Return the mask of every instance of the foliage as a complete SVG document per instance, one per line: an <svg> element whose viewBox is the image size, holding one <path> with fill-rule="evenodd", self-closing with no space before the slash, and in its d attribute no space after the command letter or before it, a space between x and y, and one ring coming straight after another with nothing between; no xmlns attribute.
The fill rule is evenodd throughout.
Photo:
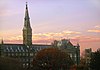
<svg viewBox="0 0 100 70"><path fill-rule="evenodd" d="M17 60L12 58L4 57L0 57L0 70L23 70L21 65L23 65Z"/></svg>
<svg viewBox="0 0 100 70"><path fill-rule="evenodd" d="M85 58L81 58L80 63L77 67L77 70L88 70L88 67L86 63L86 59Z"/></svg>
<svg viewBox="0 0 100 70"><path fill-rule="evenodd" d="M32 69L37 70L51 70L49 69L53 70L57 70L61 69L65 70L69 70L70 67L74 64L72 60L71 59L68 54L56 48L48 48L44 49L38 52L33 60L33 64L32 62L34 68Z"/></svg>
<svg viewBox="0 0 100 70"><path fill-rule="evenodd" d="M100 70L100 49L97 50L97 51L92 54L90 62L90 68L94 70Z"/></svg>
<svg viewBox="0 0 100 70"><path fill-rule="evenodd" d="M88 70L88 66L86 65L80 64L77 66L77 70Z"/></svg>

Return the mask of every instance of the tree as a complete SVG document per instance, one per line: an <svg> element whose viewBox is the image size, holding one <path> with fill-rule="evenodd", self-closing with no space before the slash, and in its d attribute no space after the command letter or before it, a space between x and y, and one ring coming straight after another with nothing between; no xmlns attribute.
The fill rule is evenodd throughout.
<svg viewBox="0 0 100 70"><path fill-rule="evenodd" d="M81 58L80 63L77 67L77 70L88 70L88 66L86 62L86 59L85 58Z"/></svg>
<svg viewBox="0 0 100 70"><path fill-rule="evenodd" d="M90 68L94 70L100 70L100 47L97 51L92 54L90 62Z"/></svg>
<svg viewBox="0 0 100 70"><path fill-rule="evenodd" d="M32 69L39 70L59 70L60 69L65 70L69 70L72 65L74 64L69 55L66 53L56 48L48 48L44 49L38 52L33 60L33 64L32 62L34 68Z"/></svg>
<svg viewBox="0 0 100 70"><path fill-rule="evenodd" d="M13 58L5 57L0 57L0 70L23 70L22 65L22 63L18 60Z"/></svg>

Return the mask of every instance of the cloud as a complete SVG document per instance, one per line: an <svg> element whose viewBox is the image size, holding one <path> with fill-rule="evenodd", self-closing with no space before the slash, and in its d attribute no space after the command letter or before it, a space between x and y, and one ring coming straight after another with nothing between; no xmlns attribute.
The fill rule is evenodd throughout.
<svg viewBox="0 0 100 70"><path fill-rule="evenodd" d="M63 33L65 33L69 35L72 34L80 34L82 32L70 31L63 31Z"/></svg>
<svg viewBox="0 0 100 70"><path fill-rule="evenodd" d="M98 25L96 26L94 27L96 28L100 28L100 26Z"/></svg>
<svg viewBox="0 0 100 70"><path fill-rule="evenodd" d="M69 36L77 34L81 34L81 32L74 31L64 30L66 31L59 32L55 32L43 33L33 34L33 42L36 43L47 43L45 44L53 42L53 40L56 40L54 39L59 40L63 38L66 38L66 36Z"/></svg>
<svg viewBox="0 0 100 70"><path fill-rule="evenodd" d="M83 42L87 43L92 42L100 42L100 37L92 36L74 36L72 39L78 40L79 42Z"/></svg>
<svg viewBox="0 0 100 70"><path fill-rule="evenodd" d="M100 30L95 29L93 30L88 30L88 32L93 32L100 33Z"/></svg>
<svg viewBox="0 0 100 70"><path fill-rule="evenodd" d="M74 31L64 30L66 31L59 32L55 32L41 33L33 34L32 37L33 41L38 43L39 42L50 42L54 40L55 39L60 40L58 39L65 38L68 36L68 37L72 35L76 35L81 33L80 32ZM6 37L3 39L8 41L6 42L10 41L11 42L15 41L13 42L18 41L22 41L23 39L24 38L20 35L16 35L18 36L12 36Z"/></svg>
<svg viewBox="0 0 100 70"><path fill-rule="evenodd" d="M80 36L74 36L72 39L72 43L73 41L76 45L77 41L78 41L81 47L80 46L81 52L85 49L88 48L92 48L94 52L98 47L99 49L100 45L100 37L94 36L85 36L87 35L83 36L84 35ZM74 42L73 40L74 38Z"/></svg>
<svg viewBox="0 0 100 70"><path fill-rule="evenodd" d="M33 39L37 39L35 40L40 39L48 39L46 38L51 39L52 38L59 39L63 37L64 37L76 34L80 34L80 32L72 31L67 31L69 30L60 32L55 32L43 33L33 34Z"/></svg>
<svg viewBox="0 0 100 70"><path fill-rule="evenodd" d="M99 41L100 43L100 37L92 36L83 36L80 32L74 31L70 31L66 30L66 31L59 32L55 32L41 33L33 34L32 37L33 43L50 43L54 40L57 39L55 40L60 40L60 39L69 37L73 42L87 42L85 43L90 42L98 42ZM22 35L18 35L16 36L6 37L4 38L5 42L18 43L22 43L23 39ZM80 34L81 34L81 35L80 36ZM1 37L1 39L2 39L2 38Z"/></svg>
<svg viewBox="0 0 100 70"><path fill-rule="evenodd" d="M94 25L94 29L90 29L86 31L89 32L100 33L100 25L96 25L95 27Z"/></svg>

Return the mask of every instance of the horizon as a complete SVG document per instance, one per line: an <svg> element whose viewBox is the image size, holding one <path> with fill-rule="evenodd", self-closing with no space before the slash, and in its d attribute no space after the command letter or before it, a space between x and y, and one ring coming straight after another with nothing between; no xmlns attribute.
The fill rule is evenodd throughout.
<svg viewBox="0 0 100 70"><path fill-rule="evenodd" d="M49 1L41 0L31 0L27 0L28 4L28 8L30 20L30 22L32 29L32 43L50 44L54 40L60 40L64 38L67 39L71 39L71 41L75 46L78 42L80 44L81 52L85 50L84 49L88 48L92 48L94 52L95 51L99 48L100 48L100 1L96 0L95 1L91 0L92 1L88 0L81 1L77 0L61 0L63 1L57 0L47 0ZM22 44L22 29L24 25L25 7L26 1L14 0L15 1L11 0L7 1L5 0L1 0L0 3L0 9L2 9L0 13L0 23L1 21L0 28L0 39L2 39L3 37L4 43L21 44Z"/></svg>

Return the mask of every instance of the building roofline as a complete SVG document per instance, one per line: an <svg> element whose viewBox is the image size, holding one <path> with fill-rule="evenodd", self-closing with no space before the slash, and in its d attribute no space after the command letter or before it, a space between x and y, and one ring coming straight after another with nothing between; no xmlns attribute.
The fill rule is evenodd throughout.
<svg viewBox="0 0 100 70"><path fill-rule="evenodd" d="M50 46L52 45L42 44L32 44L33 47L33 45L36 46ZM24 46L24 44L2 44L5 45L20 45Z"/></svg>

